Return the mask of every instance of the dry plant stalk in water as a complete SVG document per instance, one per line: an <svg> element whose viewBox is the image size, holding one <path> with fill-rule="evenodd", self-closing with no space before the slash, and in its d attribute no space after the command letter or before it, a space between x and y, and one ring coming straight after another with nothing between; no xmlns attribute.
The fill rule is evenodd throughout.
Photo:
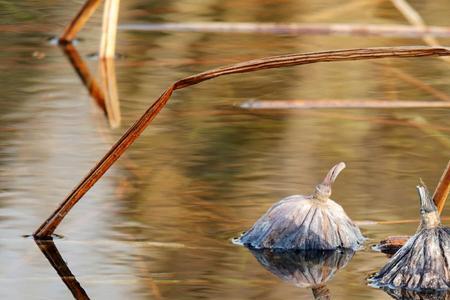
<svg viewBox="0 0 450 300"><path fill-rule="evenodd" d="M100 59L113 58L115 57L115 50L117 27L119 11L120 0L105 0L103 19L102 33L99 54ZM100 4L101 0L87 0L78 13L65 29L63 33L59 39L59 43L63 45L72 43L79 31L81 30Z"/></svg>
<svg viewBox="0 0 450 300"><path fill-rule="evenodd" d="M59 42L63 44L66 43L71 43L75 37L78 32L83 28L85 24L96 10L101 1L102 0L87 0L83 6L71 22L66 28L64 32L59 39Z"/></svg>
<svg viewBox="0 0 450 300"><path fill-rule="evenodd" d="M441 214L445 204L447 198L450 191L450 161L449 161L440 179L433 195L433 200L438 209L439 214Z"/></svg>
<svg viewBox="0 0 450 300"><path fill-rule="evenodd" d="M439 56L450 56L450 49L442 47L380 47L376 48L347 49L276 56L253 60L235 64L226 67L222 67L193 75L177 81L168 87L162 94L136 122L126 132L87 175L75 188L52 214L41 225L34 233L35 239L43 239L50 238L55 230L70 210L91 187L97 182L110 167L126 150L138 137L165 105L174 91L218 77L231 74L244 73L276 68L323 62L374 59L393 57L405 58L412 57Z"/></svg>

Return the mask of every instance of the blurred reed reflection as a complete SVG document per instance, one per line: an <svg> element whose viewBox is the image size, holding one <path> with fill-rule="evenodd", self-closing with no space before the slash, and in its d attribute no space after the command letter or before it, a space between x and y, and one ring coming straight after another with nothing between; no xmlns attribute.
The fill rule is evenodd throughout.
<svg viewBox="0 0 450 300"><path fill-rule="evenodd" d="M35 240L36 244L50 263L74 297L76 299L90 299L86 292L74 276L59 252L53 240Z"/></svg>
<svg viewBox="0 0 450 300"><path fill-rule="evenodd" d="M250 249L251 252L262 266L282 280L301 288L311 288L313 295L315 299L331 299L331 295L326 283L332 279L338 270L345 267L350 261L354 255L354 251L349 250L341 251L331 251L327 250L323 251L318 250L306 251L302 250L280 251L272 251L268 249L260 250Z"/></svg>
<svg viewBox="0 0 450 300"><path fill-rule="evenodd" d="M111 128L116 128L120 126L121 122L120 104L118 96L116 75L115 70L115 64L114 59L100 59L99 63L101 84L100 85L92 74L75 47L70 43L61 45L61 48L92 98L93 98L97 105L105 114Z"/></svg>

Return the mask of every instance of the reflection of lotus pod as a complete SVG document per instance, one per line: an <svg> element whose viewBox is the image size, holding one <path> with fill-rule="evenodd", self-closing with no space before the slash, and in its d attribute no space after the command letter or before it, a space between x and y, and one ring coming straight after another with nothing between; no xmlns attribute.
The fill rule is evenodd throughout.
<svg viewBox="0 0 450 300"><path fill-rule="evenodd" d="M439 215L435 206L424 186L417 186L421 202L421 223L416 234L410 238L407 242L391 259L382 269L378 274L371 278L371 282L377 286L395 289L404 289L420 291L439 290L446 290L450 288L450 228L443 227L440 222Z"/></svg>
<svg viewBox="0 0 450 300"><path fill-rule="evenodd" d="M345 165L344 163L339 163L330 170L322 183L317 186L313 195L309 196L295 195L285 198L275 204L254 224L252 228L243 234L236 242L257 249L269 248L276 249L312 249L331 250L339 248L345 248L355 250L361 246L364 240L358 227L349 218L341 206L329 198L331 194L331 185Z"/></svg>
<svg viewBox="0 0 450 300"><path fill-rule="evenodd" d="M274 251L267 249L262 250L252 250L253 254L259 262L264 267L282 280L303 288L309 287L313 288L321 286L331 279L338 270L346 266L353 256L354 252L350 250L341 251L339 250L333 250L323 251L313 250L303 251L305 250Z"/></svg>
<svg viewBox="0 0 450 300"><path fill-rule="evenodd" d="M445 290L437 291L420 292L402 289L386 289L386 292L393 298L397 300L402 300L406 299L411 300L446 300L450 299L450 292Z"/></svg>
<svg viewBox="0 0 450 300"><path fill-rule="evenodd" d="M312 290L313 296L315 300L329 300L331 299L331 295L329 290L327 286L325 285L321 285L319 286L313 287Z"/></svg>

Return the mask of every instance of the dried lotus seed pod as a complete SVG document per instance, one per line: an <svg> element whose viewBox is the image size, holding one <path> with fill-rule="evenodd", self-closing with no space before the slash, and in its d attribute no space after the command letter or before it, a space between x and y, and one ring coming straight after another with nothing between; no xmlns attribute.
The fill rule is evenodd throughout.
<svg viewBox="0 0 450 300"><path fill-rule="evenodd" d="M381 270L381 271L369 280L374 286L390 289L394 289L418 291L444 291L450 289L450 228L441 226L439 214L436 207L425 186L422 184L417 187L420 200L420 208L421 222L416 233L406 243L389 261Z"/></svg>
<svg viewBox="0 0 450 300"><path fill-rule="evenodd" d="M323 182L316 186L314 193L308 196L295 195L284 198L274 205L246 232L233 241L251 248L260 249L268 248L273 249L333 250L339 248L356 250L363 245L364 239L359 229L351 220L340 205L329 198L331 194L331 186L339 174L345 167L345 163L341 162L330 169Z"/></svg>

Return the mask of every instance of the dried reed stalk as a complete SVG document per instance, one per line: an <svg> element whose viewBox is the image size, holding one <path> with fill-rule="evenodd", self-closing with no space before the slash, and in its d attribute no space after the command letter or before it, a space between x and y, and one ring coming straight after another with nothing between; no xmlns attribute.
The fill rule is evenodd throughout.
<svg viewBox="0 0 450 300"><path fill-rule="evenodd" d="M184 78L172 84L149 108L141 117L117 142L79 184L75 188L55 211L41 225L34 233L35 239L43 239L50 238L56 228L71 209L90 188L98 181L109 168L125 151L138 137L165 105L174 91L180 89L211 79L225 75L232 74L252 72L260 70L323 62L355 60L372 59L391 57L404 57L445 56L450 56L450 50L446 48L420 47L381 47L378 48L349 49L277 56L253 60L211 70Z"/></svg>
<svg viewBox="0 0 450 300"><path fill-rule="evenodd" d="M102 35L101 40L99 55L101 59L108 58L115 58L115 49L116 41L117 27L119 11L120 0L105 0L103 19Z"/></svg>
<svg viewBox="0 0 450 300"><path fill-rule="evenodd" d="M450 127L444 126L433 125L428 123L419 123L410 119L396 119L376 117L370 117L358 114L352 113L337 112L317 110L290 110L289 112L290 114L295 113L303 115L307 115L313 117L324 118L328 118L340 120L346 120L357 121L376 124L381 124L391 126L402 126L414 128L418 128L424 131L427 130L432 130L435 132L432 134L437 134L441 131L446 132L450 132ZM269 112L263 110L253 111L249 110L245 110L245 112L259 115L263 114L267 114L272 115L278 112L283 113L285 112L278 110L273 110ZM229 114L233 111L228 111L221 110L220 112L212 113L217 115L220 114ZM190 114L196 114L191 112Z"/></svg>
<svg viewBox="0 0 450 300"><path fill-rule="evenodd" d="M418 88L419 89L428 93L434 97L440 100L446 101L450 101L450 96L446 93L440 90L436 89L436 88L409 74L401 70L401 69L384 65L383 70L385 70L391 73L396 76L400 79Z"/></svg>
<svg viewBox="0 0 450 300"><path fill-rule="evenodd" d="M418 219L405 219L401 220L397 220L381 221L355 221L355 222L358 226L362 226L381 225L389 225L408 224L416 224L420 222L420 220ZM441 221L449 221L450 217L441 216Z"/></svg>
<svg viewBox="0 0 450 300"><path fill-rule="evenodd" d="M326 99L328 100L319 99L317 100L252 100L244 102L239 105L240 108L257 110L262 109L302 109L325 108L413 108L436 107L450 107L450 102L432 101L419 101L397 100L342 100Z"/></svg>
<svg viewBox="0 0 450 300"><path fill-rule="evenodd" d="M446 168L443 173L440 179L433 195L433 199L438 209L439 213L441 213L445 204L447 198L450 191L450 161L449 161Z"/></svg>
<svg viewBox="0 0 450 300"><path fill-rule="evenodd" d="M380 251L386 254L390 255L394 254L409 240L410 236L391 236L386 239L381 241L380 241L378 245L376 245L376 248Z"/></svg>
<svg viewBox="0 0 450 300"><path fill-rule="evenodd" d="M407 20L411 24L419 30L426 30L428 26L426 24L423 19L417 11L405 0L390 0L393 4ZM428 45L432 47L441 47L441 44L437 40L437 39L429 34L425 33L422 37L422 40ZM445 57L440 58L447 62L450 62L450 59Z"/></svg>
<svg viewBox="0 0 450 300"><path fill-rule="evenodd" d="M99 54L100 58L115 58L115 51L117 28L120 0L105 0L103 19L102 34ZM87 0L86 2L76 16L68 26L58 41L62 44L70 43L95 11L102 0Z"/></svg>
<svg viewBox="0 0 450 300"><path fill-rule="evenodd" d="M303 16L303 18L310 21L313 20L328 20L339 15L342 15L353 11L359 11L367 7L374 6L385 1L386 0L355 0L351 1L347 1L339 5L325 6L327 7L315 13L311 13Z"/></svg>
<svg viewBox="0 0 450 300"><path fill-rule="evenodd" d="M83 6L75 17L71 22L66 28L64 32L59 39L59 43L70 43L74 39L76 35L81 29L97 8L101 1L102 0L88 0Z"/></svg>
<svg viewBox="0 0 450 300"><path fill-rule="evenodd" d="M123 24L119 26L119 30L140 31L165 31L188 32L212 32L247 33L259 33L278 34L301 35L310 34L325 35L338 34L347 35L396 37L415 38L419 38L426 34L427 35L441 37L450 37L450 27L446 27L432 26L423 28L407 25L362 24L347 24L341 23L327 24L317 23L289 24L267 23L244 23L222 22L190 22L185 23L149 23Z"/></svg>
<svg viewBox="0 0 450 300"><path fill-rule="evenodd" d="M424 21L418 12L405 0L390 0L397 9L407 20L410 24L414 25L417 29L422 30L426 29L427 27L426 23ZM426 35L425 35L421 37L423 38L423 39L428 45L433 46L439 45L439 44L433 37Z"/></svg>
<svg viewBox="0 0 450 300"><path fill-rule="evenodd" d="M450 138L445 134L439 131L448 131L446 130L440 130L436 128L433 126L428 126L430 125L428 121L423 117L419 115L415 115L417 116L412 116L406 119L410 124L423 132L426 136L434 139L440 143L443 146L448 149L450 149Z"/></svg>

